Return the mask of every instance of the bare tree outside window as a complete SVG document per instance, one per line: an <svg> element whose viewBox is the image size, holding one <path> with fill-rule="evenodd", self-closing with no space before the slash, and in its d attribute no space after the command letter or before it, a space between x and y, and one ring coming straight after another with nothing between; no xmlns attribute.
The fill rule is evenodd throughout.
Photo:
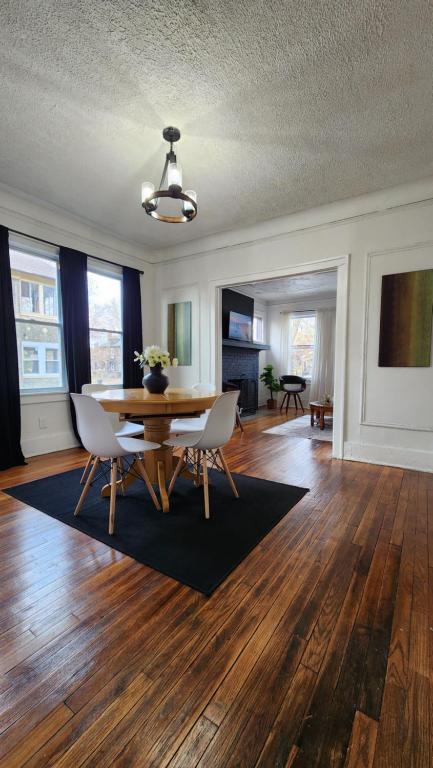
<svg viewBox="0 0 433 768"><path fill-rule="evenodd" d="M90 332L91 378L92 383L121 385L123 380L122 342L123 342L121 276L109 275L88 269L89 324Z"/></svg>
<svg viewBox="0 0 433 768"><path fill-rule="evenodd" d="M316 319L314 315L298 317L295 315L290 318L290 353L289 358L291 363L290 368L290 373L305 378L311 378L314 354L316 323Z"/></svg>

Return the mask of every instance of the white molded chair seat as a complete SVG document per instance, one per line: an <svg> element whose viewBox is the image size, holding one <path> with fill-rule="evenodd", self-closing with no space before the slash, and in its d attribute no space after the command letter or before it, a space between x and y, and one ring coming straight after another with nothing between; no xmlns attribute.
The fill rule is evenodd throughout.
<svg viewBox="0 0 433 768"><path fill-rule="evenodd" d="M117 437L125 437L142 436L144 432L144 427L129 421L121 421L118 413L107 413L108 418L112 424L113 430ZM89 395L96 392L101 392L109 390L113 388L108 385L94 384L84 384L82 387L82 395Z"/></svg>
<svg viewBox="0 0 433 768"><path fill-rule="evenodd" d="M122 491L123 489L123 458L131 454L135 456L135 463L146 485L150 495L157 509L161 508L142 461L140 454L161 447L158 443L151 442L136 438L117 438L113 431L110 420L99 402L90 396L79 394L70 394L75 407L77 422L77 428L83 445L90 455L88 463L89 471L86 482L75 510L74 514L78 515L91 485L96 471L101 460L109 459L111 466L109 529L110 536L114 531L115 510L118 474L120 468Z"/></svg>
<svg viewBox="0 0 433 768"><path fill-rule="evenodd" d="M139 425L129 421L120 422L120 429L114 431L117 438L123 438L141 436L144 434L144 425Z"/></svg>
<svg viewBox="0 0 433 768"><path fill-rule="evenodd" d="M193 417L189 418L187 417L180 419L174 419L171 424L170 429L171 434L177 434L201 431L204 429L210 410L210 408L198 417ZM213 394L215 391L215 387L213 384L203 383L197 383L191 388L204 395L209 394Z"/></svg>
<svg viewBox="0 0 433 768"><path fill-rule="evenodd" d="M206 424L211 409L207 409L204 413L197 417L178 419L172 421L169 433L177 435L193 432L202 431ZM215 388L213 384L195 384L192 388L203 394L212 394L215 392ZM235 416L236 424L241 430L243 433L243 426L240 417L239 409L237 406Z"/></svg>
<svg viewBox="0 0 433 768"><path fill-rule="evenodd" d="M171 434L179 435L185 433L194 433L203 431L207 422L208 416L210 411L207 411L199 417L186 418L182 419L174 419L171 424L170 429Z"/></svg>
<svg viewBox="0 0 433 768"><path fill-rule="evenodd" d="M185 457L189 448L193 450L197 467L197 475L199 474L200 462L202 466L205 507L205 517L209 519L208 454L211 455L214 465L219 469L225 472L235 496L239 497L237 490L221 448L229 441L233 432L239 391L231 391L223 394L216 400L209 413L203 430L171 437L163 444L176 448L182 448L181 454L169 487L168 494L171 494L176 480L181 471L185 466ZM217 465L218 460L222 466Z"/></svg>

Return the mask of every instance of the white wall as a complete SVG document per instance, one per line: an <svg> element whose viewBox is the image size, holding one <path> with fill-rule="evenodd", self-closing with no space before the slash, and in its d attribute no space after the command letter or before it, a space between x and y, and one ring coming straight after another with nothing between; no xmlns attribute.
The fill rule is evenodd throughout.
<svg viewBox="0 0 433 768"><path fill-rule="evenodd" d="M199 359L195 363L203 381L209 380L215 368L215 285L223 284L231 285L283 274L301 266L326 268L328 262L345 254L350 254L347 355L345 374L346 390L344 436L344 457L433 471L433 433L430 428L426 430L399 428L387 421L380 425L368 423L363 419L362 379L365 342L364 331L368 301L377 289L377 275L367 284L367 266L371 254L379 252L384 256L388 273L395 271L396 251L405 252L404 268L409 270L414 266L413 254L421 242L429 265L433 268L433 178L420 182L296 214L235 232L225 233L165 251L162 255L166 261L156 267L156 297L177 287L198 286L200 310L200 338ZM398 413L402 398L409 396L399 376L392 392L366 390L364 407L368 410L373 399ZM410 394L414 411L414 424L420 419L420 407L417 401L418 386L416 382ZM433 367L424 372L429 388L433 392ZM372 359L367 358L369 367L377 365Z"/></svg>
<svg viewBox="0 0 433 768"><path fill-rule="evenodd" d="M119 240L108 233L100 231L87 222L82 221L52 207L44 206L26 196L19 196L0 184L0 223L12 230L21 232L31 237L37 237L81 251L93 256L107 259L121 265L127 265L141 270L145 273L141 277L143 328L144 344L152 343L154 337L154 327L155 313L153 299L154 267L146 261L145 249ZM21 399L22 431L22 450L26 457L73 447L76 443L71 424L69 405L69 396L65 394L44 394L40 395L23 395Z"/></svg>

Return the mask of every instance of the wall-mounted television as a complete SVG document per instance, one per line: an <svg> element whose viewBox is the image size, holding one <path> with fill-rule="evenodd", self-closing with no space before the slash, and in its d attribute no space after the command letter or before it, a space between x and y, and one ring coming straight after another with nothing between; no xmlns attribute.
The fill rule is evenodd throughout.
<svg viewBox="0 0 433 768"><path fill-rule="evenodd" d="M250 342L252 341L252 317L234 311L230 311L229 316L229 327L228 338L234 340Z"/></svg>

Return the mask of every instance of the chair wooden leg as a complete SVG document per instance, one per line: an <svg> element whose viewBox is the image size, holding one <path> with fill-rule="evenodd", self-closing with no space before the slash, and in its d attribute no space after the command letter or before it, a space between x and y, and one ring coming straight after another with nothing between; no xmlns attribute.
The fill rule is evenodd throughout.
<svg viewBox="0 0 433 768"><path fill-rule="evenodd" d="M183 448L181 454L177 463L169 485L167 493L169 497L170 496L174 487L176 480L179 475L184 463L184 459L186 451L186 448Z"/></svg>
<svg viewBox="0 0 433 768"><path fill-rule="evenodd" d="M161 510L161 506L145 469L142 459L136 454L136 465L145 483L154 504L157 510Z"/></svg>
<svg viewBox="0 0 433 768"><path fill-rule="evenodd" d="M287 392L285 392L283 396L283 398L280 407L280 413L282 412L284 405L285 402L287 398ZM287 410L286 411L287 413Z"/></svg>
<svg viewBox="0 0 433 768"><path fill-rule="evenodd" d="M285 412L287 417L288 411L288 409L290 405L290 402L291 392L288 392L287 395L286 403L286 407Z"/></svg>
<svg viewBox="0 0 433 768"><path fill-rule="evenodd" d="M115 515L116 498L117 488L117 460L113 459L111 463L111 476L110 481L111 485L110 490L110 496L109 519L109 535L113 535L114 531Z"/></svg>
<svg viewBox="0 0 433 768"><path fill-rule="evenodd" d="M235 497L239 499L239 494L238 492L232 476L228 467L225 457L221 448L217 452L219 456L226 475Z"/></svg>
<svg viewBox="0 0 433 768"><path fill-rule="evenodd" d="M88 475L85 485L83 489L76 507L74 513L75 516L78 516L79 513L86 497L92 482L94 476L96 471L99 464L99 457L95 457L95 460L91 469Z"/></svg>
<svg viewBox="0 0 433 768"><path fill-rule="evenodd" d="M299 404L302 410L303 414L305 414L305 410L301 399L299 394L298 393L298 398Z"/></svg>
<svg viewBox="0 0 433 768"><path fill-rule="evenodd" d="M80 484L84 484L85 483L85 479L89 470L94 457L91 453L89 456L82 475L80 482Z"/></svg>
<svg viewBox="0 0 433 768"><path fill-rule="evenodd" d="M209 490L208 477L207 456L207 452L203 450L202 455L203 479L204 498L205 510L205 518L208 519L210 518L209 503Z"/></svg>
<svg viewBox="0 0 433 768"><path fill-rule="evenodd" d="M236 409L236 426L240 429L242 433L244 432L244 428L241 420L239 411L240 410Z"/></svg>

